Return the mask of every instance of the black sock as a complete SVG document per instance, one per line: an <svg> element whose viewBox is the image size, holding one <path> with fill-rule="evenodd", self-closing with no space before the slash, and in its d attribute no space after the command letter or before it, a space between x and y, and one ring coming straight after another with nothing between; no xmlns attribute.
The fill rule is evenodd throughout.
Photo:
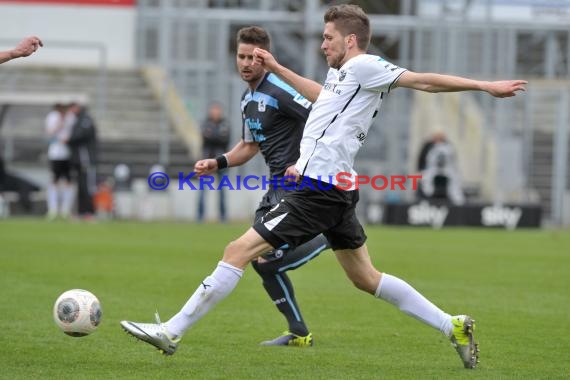
<svg viewBox="0 0 570 380"><path fill-rule="evenodd" d="M330 246L324 235L320 235L312 240L290 251L276 250L270 254L263 256L267 261L259 264L256 260L252 263L254 268L263 280L263 286L274 303L287 320L290 332L296 335L303 336L308 335L309 331L304 321L295 297L294 289L286 271L296 269L305 264Z"/></svg>
<svg viewBox="0 0 570 380"><path fill-rule="evenodd" d="M288 323L288 330L295 335L304 336L308 335L309 331L303 319L295 297L294 290L289 278L286 273L282 273L273 275L273 280L268 281L264 279L263 284L264 287L278 309L285 317Z"/></svg>

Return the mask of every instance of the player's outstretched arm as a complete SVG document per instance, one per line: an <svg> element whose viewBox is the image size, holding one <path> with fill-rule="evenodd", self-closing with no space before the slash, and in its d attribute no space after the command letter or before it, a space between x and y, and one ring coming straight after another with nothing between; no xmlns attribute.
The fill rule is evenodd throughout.
<svg viewBox="0 0 570 380"><path fill-rule="evenodd" d="M13 49L8 51L0 52L0 64L16 58L29 56L36 51L39 47L44 46L42 42L39 38L35 36L31 36L24 39Z"/></svg>
<svg viewBox="0 0 570 380"><path fill-rule="evenodd" d="M442 92L477 91L484 91L495 97L503 98L515 96L518 91L526 91L524 85L529 82L522 80L486 81L482 81L456 76L431 73L418 73L407 71L400 76L395 87L404 87L433 93Z"/></svg>
<svg viewBox="0 0 570 380"><path fill-rule="evenodd" d="M267 70L277 75L291 86L308 100L314 103L317 99L322 88L320 84L314 81L299 75L278 63L270 52L260 48L257 48L253 51L255 58L254 64L260 64Z"/></svg>

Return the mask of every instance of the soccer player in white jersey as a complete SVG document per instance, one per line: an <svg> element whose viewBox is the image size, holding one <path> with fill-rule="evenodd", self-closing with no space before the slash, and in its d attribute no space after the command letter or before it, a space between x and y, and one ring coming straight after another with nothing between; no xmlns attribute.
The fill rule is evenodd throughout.
<svg viewBox="0 0 570 380"><path fill-rule="evenodd" d="M180 311L186 318L173 328L169 323L140 323L121 321L123 328L136 337L153 345L166 354L174 353L183 333L173 334L173 330L184 332L234 289L249 262L269 250L286 244L297 246L321 233L326 236L346 274L357 288L394 305L405 313L438 330L448 337L458 353L465 368L475 368L478 360L478 347L473 338L474 321L467 315L452 316L438 308L402 279L379 271L372 265L365 242L366 236L355 214L355 206L358 200L358 190L333 187L339 172L354 173L353 161L384 95L398 86L431 92L484 91L496 97L509 97L524 89L525 81L520 80L485 82L460 77L427 73L415 73L396 66L376 56L366 54L371 35L369 19L359 6L342 5L329 8L325 14L322 49L330 67L324 87L298 75L278 64L269 53L260 49L254 50L259 63L282 78L309 100L314 102L301 142L300 159L285 173L296 177L301 186L285 195L281 202L239 238L227 245L222 259L211 275L206 277Z"/></svg>

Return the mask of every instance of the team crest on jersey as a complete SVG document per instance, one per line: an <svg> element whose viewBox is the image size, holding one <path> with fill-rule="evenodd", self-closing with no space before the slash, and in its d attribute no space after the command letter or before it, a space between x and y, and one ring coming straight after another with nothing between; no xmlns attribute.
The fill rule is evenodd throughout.
<svg viewBox="0 0 570 380"><path fill-rule="evenodd" d="M264 99L260 99L258 103L258 111L261 112L265 112L266 108L266 105Z"/></svg>
<svg viewBox="0 0 570 380"><path fill-rule="evenodd" d="M340 70L339 75L339 79L338 77L339 82L344 80L346 76L346 74L347 74L345 70L343 69L344 70Z"/></svg>

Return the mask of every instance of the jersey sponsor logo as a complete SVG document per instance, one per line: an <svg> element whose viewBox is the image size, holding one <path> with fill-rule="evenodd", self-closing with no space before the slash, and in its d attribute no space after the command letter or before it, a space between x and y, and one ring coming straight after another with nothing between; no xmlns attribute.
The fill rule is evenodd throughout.
<svg viewBox="0 0 570 380"><path fill-rule="evenodd" d="M326 82L323 87L324 90L335 93L335 94L340 95L342 91L341 90L339 87L339 84L337 83Z"/></svg>
<svg viewBox="0 0 570 380"><path fill-rule="evenodd" d="M399 69L399 67L390 63L388 63L385 61L383 61L387 63L384 66L385 69L388 70L392 71L392 72Z"/></svg>
<svg viewBox="0 0 570 380"><path fill-rule="evenodd" d="M293 100L297 103L303 107L307 109L311 107L312 103L307 99L300 94L298 94L294 96Z"/></svg>
<svg viewBox="0 0 570 380"><path fill-rule="evenodd" d="M259 118L255 119L247 118L244 122L246 127L247 127L251 134L254 142L262 142L266 140L266 138L263 133L263 129L262 124Z"/></svg>
<svg viewBox="0 0 570 380"><path fill-rule="evenodd" d="M384 68L387 70L394 71L400 68L400 67L388 62L384 58L380 57L378 59L379 62L385 62Z"/></svg>

